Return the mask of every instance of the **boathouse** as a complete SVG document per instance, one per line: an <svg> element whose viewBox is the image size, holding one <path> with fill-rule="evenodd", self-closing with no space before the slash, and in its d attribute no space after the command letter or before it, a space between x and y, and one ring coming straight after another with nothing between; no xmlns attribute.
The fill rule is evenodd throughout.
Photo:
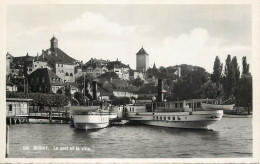
<svg viewBox="0 0 260 164"><path fill-rule="evenodd" d="M28 99L12 98L6 98L6 120L8 124L12 124L28 122L29 110L29 102L33 100L32 99Z"/></svg>

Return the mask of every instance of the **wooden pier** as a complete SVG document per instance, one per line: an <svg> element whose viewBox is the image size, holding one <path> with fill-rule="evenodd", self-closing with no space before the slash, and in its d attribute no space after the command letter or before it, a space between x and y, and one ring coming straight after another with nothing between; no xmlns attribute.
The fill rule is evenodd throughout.
<svg viewBox="0 0 260 164"><path fill-rule="evenodd" d="M48 111L50 112L37 112L29 113L28 120L29 118L29 123L68 123L70 122L69 113L65 111L66 112L54 112Z"/></svg>

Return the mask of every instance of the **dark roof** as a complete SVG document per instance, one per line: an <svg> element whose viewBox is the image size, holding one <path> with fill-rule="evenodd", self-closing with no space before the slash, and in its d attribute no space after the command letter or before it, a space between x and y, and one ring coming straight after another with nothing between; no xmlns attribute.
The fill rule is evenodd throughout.
<svg viewBox="0 0 260 164"><path fill-rule="evenodd" d="M53 49L47 49L45 52L43 49L41 56L40 55L39 60L43 61L47 61L49 65L50 64L53 68L55 65L55 63L73 64L76 60L68 55L60 49L59 48L55 48ZM50 52L50 54L47 53Z"/></svg>
<svg viewBox="0 0 260 164"><path fill-rule="evenodd" d="M102 64L100 63L104 64L108 63L108 60L99 59L93 58L95 59L91 58L88 62L85 63L86 65L95 63Z"/></svg>
<svg viewBox="0 0 260 164"><path fill-rule="evenodd" d="M53 36L50 41L57 40L57 38Z"/></svg>
<svg viewBox="0 0 260 164"><path fill-rule="evenodd" d="M143 46L136 54L137 55L141 55L145 54L148 55L148 53L144 50Z"/></svg>
<svg viewBox="0 0 260 164"><path fill-rule="evenodd" d="M50 80L50 78L56 78L60 80L62 82L56 83L52 81L49 81L53 84L59 84L63 85L63 80L53 72L51 71L47 68L39 68L37 69L31 73L28 77L29 78L33 77L34 78L38 76L42 76L41 77L43 76Z"/></svg>
<svg viewBox="0 0 260 164"><path fill-rule="evenodd" d="M47 68L41 68L47 70L49 78L57 78L62 79L60 77L53 72L51 71ZM37 71L39 69L38 67Z"/></svg>
<svg viewBox="0 0 260 164"><path fill-rule="evenodd" d="M117 60L118 61L114 61L108 62L107 67L108 71L109 70L116 68L124 68L122 67L126 68L130 68L129 65L124 64L121 62Z"/></svg>

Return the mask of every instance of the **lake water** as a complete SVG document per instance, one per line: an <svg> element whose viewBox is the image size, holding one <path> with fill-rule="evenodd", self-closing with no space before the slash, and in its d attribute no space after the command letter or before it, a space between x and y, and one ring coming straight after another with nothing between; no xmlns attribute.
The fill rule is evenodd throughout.
<svg viewBox="0 0 260 164"><path fill-rule="evenodd" d="M191 130L166 128L142 125L117 125L110 126L104 129L88 131L80 131L67 124L29 124L11 125L9 135L10 140L9 157L14 158L45 158L43 157L52 158L187 158L192 157L197 158L216 157L214 158L233 157L252 157L252 118L225 118L209 127L214 131Z"/></svg>

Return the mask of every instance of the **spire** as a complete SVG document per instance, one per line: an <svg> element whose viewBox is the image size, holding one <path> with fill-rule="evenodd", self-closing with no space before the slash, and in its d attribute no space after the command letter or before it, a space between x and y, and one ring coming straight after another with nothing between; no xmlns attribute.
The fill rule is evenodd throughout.
<svg viewBox="0 0 260 164"><path fill-rule="evenodd" d="M156 69L156 66L154 62L153 69Z"/></svg>

